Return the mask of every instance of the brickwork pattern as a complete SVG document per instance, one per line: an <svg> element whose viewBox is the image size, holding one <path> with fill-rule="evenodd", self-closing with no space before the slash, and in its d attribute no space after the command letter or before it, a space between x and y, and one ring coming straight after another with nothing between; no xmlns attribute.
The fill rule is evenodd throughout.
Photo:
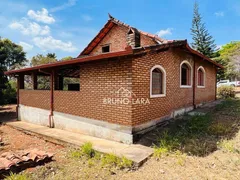
<svg viewBox="0 0 240 180"><path fill-rule="evenodd" d="M19 103L23 105L39 108L49 110L50 108L50 91L48 90L28 90L20 89L19 92Z"/></svg>
<svg viewBox="0 0 240 180"><path fill-rule="evenodd" d="M115 25L104 38L92 51L90 54L90 55L94 55L101 54L102 52L102 46L107 45L105 44L110 44L110 51L112 52L123 51L128 46L127 43L127 36L128 28L123 26L119 26ZM154 40L145 35L141 34L140 37L140 42L141 46L155 45L156 43Z"/></svg>
<svg viewBox="0 0 240 180"><path fill-rule="evenodd" d="M132 126L139 125L143 123L169 115L172 111L184 107L193 106L193 88L180 88L180 65L183 60L187 60L193 67L193 58L195 58L196 90L196 104L204 102L215 100L215 76L216 78L215 68L209 63L178 50L170 50L162 52L152 52L134 59L122 59L108 60L85 63L80 66L80 91L54 91L54 111L80 116L109 122L124 125ZM50 91L42 90L20 90L20 104L45 109L50 109ZM150 69L156 65L160 65L166 70L166 97L150 98ZM104 98L114 98L117 90L122 87L133 91L137 98L149 98L151 104L145 105L140 104L116 105L103 103ZM206 77L205 88L197 88L197 68L202 65L206 72Z"/></svg>
<svg viewBox="0 0 240 180"><path fill-rule="evenodd" d="M206 61L201 60L200 58L196 58L196 72L195 70L196 82L195 86L196 88L196 95L195 100L196 104L200 104L201 103L215 100L215 96L216 80L216 68L211 64ZM197 87L197 70L201 65L205 70L205 86L206 87L202 88Z"/></svg>
<svg viewBox="0 0 240 180"><path fill-rule="evenodd" d="M120 60L108 60L99 62L87 63L80 66L80 91L54 91L54 111L61 112L75 115L105 121L118 124L127 125L131 125L131 104L127 105L122 104L118 105L110 104L104 104L103 101L106 98L112 98L116 97L116 92L122 87L131 90L131 59L124 59Z"/></svg>
<svg viewBox="0 0 240 180"><path fill-rule="evenodd" d="M192 105L193 99L193 88L180 88L180 65L183 60L186 60L193 66L192 56L180 52L166 51L157 53L159 52L153 52L141 57L139 57L133 60L132 79L133 87L133 91L138 98L149 98L151 104L143 105L133 105L132 114L132 121L133 125L139 125L146 122L163 117L170 114L174 110L178 109L182 107L187 107ZM162 97L150 98L150 72L151 68L156 65L160 65L165 69L166 73L166 97Z"/></svg>

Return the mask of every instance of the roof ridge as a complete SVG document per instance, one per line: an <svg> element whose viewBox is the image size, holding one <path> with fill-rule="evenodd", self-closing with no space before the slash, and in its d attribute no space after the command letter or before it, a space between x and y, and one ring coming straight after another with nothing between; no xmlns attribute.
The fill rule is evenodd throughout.
<svg viewBox="0 0 240 180"><path fill-rule="evenodd" d="M138 29L138 28L133 27L115 18L109 13L108 12L109 18L109 20L119 25L122 25L129 28L134 28L136 29L142 34L157 40L161 42L161 43L165 42L169 41L160 37L156 34L153 34L146 32L143 31Z"/></svg>

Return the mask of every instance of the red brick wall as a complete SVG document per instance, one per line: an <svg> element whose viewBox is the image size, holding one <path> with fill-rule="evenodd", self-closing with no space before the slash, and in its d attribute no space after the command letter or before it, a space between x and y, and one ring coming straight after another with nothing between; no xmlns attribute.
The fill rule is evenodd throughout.
<svg viewBox="0 0 240 180"><path fill-rule="evenodd" d="M199 104L203 102L211 101L215 100L215 96L216 78L216 70L214 66L206 61L201 60L200 58L196 58L196 72L195 70L196 76L196 85L195 83L196 89L196 95L195 100L196 104ZM201 88L197 87L197 70L201 65L205 70L205 88Z"/></svg>
<svg viewBox="0 0 240 180"><path fill-rule="evenodd" d="M120 60L114 60L93 62L80 65L80 92L58 91L54 91L54 111L61 112L80 116L99 120L103 120L109 122L118 124L129 125L131 124L131 105L111 105L103 103L104 98L110 98L115 96L115 92L122 87L131 90L131 59L124 59Z"/></svg>
<svg viewBox="0 0 240 180"><path fill-rule="evenodd" d="M102 52L102 46L108 44L110 44L110 50L111 52L122 51L128 46L127 43L127 35L128 29L127 27L115 25L104 38L92 51L90 54L90 55L94 55L101 54ZM141 46L145 46L152 45L156 44L156 42L147 36L141 34L140 36L141 38Z"/></svg>
<svg viewBox="0 0 240 180"><path fill-rule="evenodd" d="M49 110L50 108L50 91L48 90L28 90L20 89L19 94L19 103L23 105L39 108Z"/></svg>
<svg viewBox="0 0 240 180"><path fill-rule="evenodd" d="M155 44L157 44L154 40L145 35L141 34L140 37L141 46L157 45Z"/></svg>
<svg viewBox="0 0 240 180"><path fill-rule="evenodd" d="M182 53L171 51L158 52L160 53L155 52L149 53L145 56L139 57L133 60L132 79L133 87L133 91L138 98L149 98L151 104L147 105L133 105L133 109L132 116L133 125L138 125L170 114L172 110L174 110L183 107L191 106L193 101L192 88L180 88L180 65L183 60L188 60L193 67L192 56ZM150 72L151 68L156 65L161 65L165 69L166 73L166 97L150 98Z"/></svg>

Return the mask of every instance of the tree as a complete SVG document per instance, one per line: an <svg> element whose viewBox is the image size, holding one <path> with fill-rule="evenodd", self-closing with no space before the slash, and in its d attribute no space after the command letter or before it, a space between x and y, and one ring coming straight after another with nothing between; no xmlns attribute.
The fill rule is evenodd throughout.
<svg viewBox="0 0 240 180"><path fill-rule="evenodd" d="M9 96L9 91L13 91L12 90L8 82L8 78L4 75L4 71L15 69L20 66L22 66L25 64L26 60L26 53L24 52L22 47L14 43L8 39L4 39L0 38L0 105L5 105L3 104L9 103L7 93Z"/></svg>
<svg viewBox="0 0 240 180"><path fill-rule="evenodd" d="M44 64L48 64L52 63L57 62L56 56L55 53L49 53L45 56L41 54L39 54L37 55L32 57L31 62L31 66L35 66Z"/></svg>
<svg viewBox="0 0 240 180"><path fill-rule="evenodd" d="M55 53L48 53L46 56L49 58L57 59L57 57Z"/></svg>
<svg viewBox="0 0 240 180"><path fill-rule="evenodd" d="M70 56L69 56L62 58L61 61L64 61L74 59Z"/></svg>
<svg viewBox="0 0 240 180"><path fill-rule="evenodd" d="M218 74L218 80L223 79L229 79L231 80L240 79L240 42L230 42L222 47L218 52L219 56L213 59L217 62L223 65L225 69L223 70L225 71L220 71Z"/></svg>
<svg viewBox="0 0 240 180"><path fill-rule="evenodd" d="M192 25L191 32L193 43L192 42L192 47L196 50L200 52L208 57L213 57L214 53L216 50L216 46L214 42L215 42L213 38L209 33L205 26L206 25L202 22L202 18L199 12L199 7L197 2L195 2L194 7L194 12L192 21Z"/></svg>
<svg viewBox="0 0 240 180"><path fill-rule="evenodd" d="M31 66L36 66L44 64L48 64L52 63L57 62L57 57L55 53L49 53L45 56L41 54L39 54L37 55L32 57L31 62ZM50 89L50 80L49 76L39 76L38 79L38 88L41 89ZM32 86L32 84L31 77L28 77L25 86L31 88Z"/></svg>

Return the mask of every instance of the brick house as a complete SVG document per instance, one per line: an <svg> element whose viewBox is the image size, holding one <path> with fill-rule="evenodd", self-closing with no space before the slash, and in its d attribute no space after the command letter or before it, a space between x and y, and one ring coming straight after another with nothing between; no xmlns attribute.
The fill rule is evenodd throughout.
<svg viewBox="0 0 240 180"><path fill-rule="evenodd" d="M121 22L109 15L109 19L102 29L80 54L78 57L68 61L63 61L17 70L5 72L6 75L11 75L17 77L18 81L18 89L17 93L18 101L17 107L18 119L46 126L78 132L125 143L133 143L135 135L139 133L144 132L161 122L191 110L205 102L214 101L216 97L216 70L223 67L200 53L190 48L186 40L166 40L154 35L143 32L126 24ZM43 76L49 78L50 89L39 89L39 78ZM24 78L29 75L32 79L32 90L24 88ZM64 89L64 78L78 78L78 83L70 83Z"/></svg>

